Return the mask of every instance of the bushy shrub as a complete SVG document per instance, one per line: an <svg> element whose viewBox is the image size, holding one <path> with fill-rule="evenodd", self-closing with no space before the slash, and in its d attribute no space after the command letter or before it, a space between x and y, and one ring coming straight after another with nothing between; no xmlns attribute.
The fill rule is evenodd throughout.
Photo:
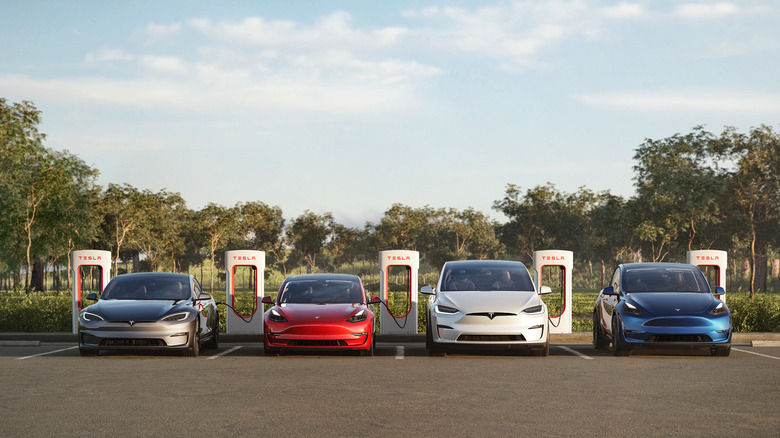
<svg viewBox="0 0 780 438"><path fill-rule="evenodd" d="M732 324L735 332L780 332L780 295L774 294L757 294L752 301L746 293L732 293L727 295L726 301L732 315Z"/></svg>
<svg viewBox="0 0 780 438"><path fill-rule="evenodd" d="M53 295L42 293L32 293L28 295L13 295L0 298L0 331L43 332L66 332L72 329L71 309L72 301L69 295Z"/></svg>

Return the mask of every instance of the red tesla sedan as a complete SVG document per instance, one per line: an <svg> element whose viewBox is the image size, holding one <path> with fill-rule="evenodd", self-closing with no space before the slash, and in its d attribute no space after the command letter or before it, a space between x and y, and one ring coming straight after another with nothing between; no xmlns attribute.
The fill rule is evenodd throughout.
<svg viewBox="0 0 780 438"><path fill-rule="evenodd" d="M362 282L358 276L342 274L306 274L287 277L282 284L275 302L270 296L264 296L261 302L274 305L264 314L264 351L266 355L278 355L282 349L297 350L308 350L317 349L326 350L339 349L356 351L366 356L373 356L375 347L374 324L374 314L368 305L380 303L378 296L367 301Z"/></svg>

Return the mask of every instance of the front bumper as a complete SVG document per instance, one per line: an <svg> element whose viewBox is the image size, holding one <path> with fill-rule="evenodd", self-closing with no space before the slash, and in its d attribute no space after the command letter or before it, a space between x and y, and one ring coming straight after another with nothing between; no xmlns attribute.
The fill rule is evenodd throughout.
<svg viewBox="0 0 780 438"><path fill-rule="evenodd" d="M432 326L432 340L437 343L446 344L447 346L464 345L471 347L482 346L525 346L529 347L544 346L548 340L548 318L546 312L534 315L521 314L517 315L510 314L496 315L491 319L488 315L463 314L459 313L454 315L439 314L431 318Z"/></svg>
<svg viewBox="0 0 780 438"><path fill-rule="evenodd" d="M266 320L264 336L264 343L266 347L274 348L297 349L307 350L312 349L331 349L366 350L370 348L373 342L373 322L368 324L358 323L349 325L332 323L312 323L302 324L276 323Z"/></svg>
<svg viewBox="0 0 780 438"><path fill-rule="evenodd" d="M622 330L626 343L632 346L667 348L674 347L700 348L731 345L732 336L731 320L728 315L720 317L690 316L638 316L622 315L621 320L623 325Z"/></svg>
<svg viewBox="0 0 780 438"><path fill-rule="evenodd" d="M127 322L79 322L79 347L83 349L117 350L136 349L184 349L189 347L191 340L195 335L194 321L171 322L135 322L131 325Z"/></svg>

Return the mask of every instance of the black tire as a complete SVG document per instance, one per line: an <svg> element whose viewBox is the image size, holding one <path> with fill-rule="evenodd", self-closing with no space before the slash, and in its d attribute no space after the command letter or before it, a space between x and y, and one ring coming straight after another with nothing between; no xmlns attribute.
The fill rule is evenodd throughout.
<svg viewBox="0 0 780 438"><path fill-rule="evenodd" d="M204 344L204 349L218 349L219 345L219 335L220 337L219 328L219 315L217 312L217 323L214 328L212 332L212 337L209 341Z"/></svg>
<svg viewBox="0 0 780 438"><path fill-rule="evenodd" d="M427 332L426 341L426 347L428 351L428 356L437 356L441 357L446 355L446 349L442 346L433 341L432 337L432 333L430 328L428 328Z"/></svg>
<svg viewBox="0 0 780 438"><path fill-rule="evenodd" d="M191 344L185 352L185 355L191 357L198 357L200 348L199 341L199 326L196 325L196 330L195 328L194 334L192 338Z"/></svg>
<svg viewBox="0 0 780 438"><path fill-rule="evenodd" d="M723 357L728 357L730 354L731 349L731 345L729 345L724 347L722 346L711 347L711 354L712 356Z"/></svg>
<svg viewBox="0 0 780 438"><path fill-rule="evenodd" d="M606 336L601 327L597 312L594 310L593 317L593 333L592 344L595 349L605 349L609 347L610 343L609 339Z"/></svg>
<svg viewBox="0 0 780 438"><path fill-rule="evenodd" d="M81 356L86 357L93 357L98 355L99 353L99 349L88 349L80 347L79 348L79 352Z"/></svg>
<svg viewBox="0 0 780 438"><path fill-rule="evenodd" d="M360 353L361 356L369 357L373 357L375 352L375 342L372 338L371 346L366 350L361 350Z"/></svg>
<svg viewBox="0 0 780 438"><path fill-rule="evenodd" d="M549 356L550 339L549 329L550 325L548 321L546 328L547 332L547 340L544 346L540 348L532 349L531 354L532 356L541 357L545 357Z"/></svg>
<svg viewBox="0 0 780 438"><path fill-rule="evenodd" d="M614 313L612 319L612 351L614 356L625 357L629 356L631 351L630 347L626 346L622 339L618 322L618 317L617 313Z"/></svg>

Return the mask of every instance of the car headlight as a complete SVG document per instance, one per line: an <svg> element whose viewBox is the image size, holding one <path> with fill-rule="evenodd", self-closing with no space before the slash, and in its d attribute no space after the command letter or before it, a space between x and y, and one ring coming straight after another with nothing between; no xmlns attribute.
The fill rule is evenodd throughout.
<svg viewBox="0 0 780 438"><path fill-rule="evenodd" d="M273 322L286 322L288 321L286 317L282 316L277 310L273 309L271 309L269 313L269 320Z"/></svg>
<svg viewBox="0 0 780 438"><path fill-rule="evenodd" d="M459 312L460 311L456 308L442 305L437 305L433 308L435 312L441 314L455 314Z"/></svg>
<svg viewBox="0 0 780 438"><path fill-rule="evenodd" d="M723 302L720 302L715 308L710 311L710 314L716 316L723 315L727 313L728 312L727 308Z"/></svg>
<svg viewBox="0 0 780 438"><path fill-rule="evenodd" d="M172 322L177 322L186 320L190 315L190 312L185 311L183 312L179 312L172 314L166 316L161 319L161 321Z"/></svg>
<svg viewBox="0 0 780 438"><path fill-rule="evenodd" d="M367 313L365 309L362 309L356 313L345 320L348 322L352 323L365 321L367 318Z"/></svg>
<svg viewBox="0 0 780 438"><path fill-rule="evenodd" d="M631 303L625 302L624 305L624 313L628 314L629 315L634 315L636 316L645 314L645 312L641 309L636 306L632 305Z"/></svg>
<svg viewBox="0 0 780 438"><path fill-rule="evenodd" d="M543 305L536 305L538 306L533 306L522 310L522 313L530 314L541 313L543 310Z"/></svg>
<svg viewBox="0 0 780 438"><path fill-rule="evenodd" d="M102 321L105 319L99 315L96 314L91 312L83 312L82 314L82 318L86 321Z"/></svg>

